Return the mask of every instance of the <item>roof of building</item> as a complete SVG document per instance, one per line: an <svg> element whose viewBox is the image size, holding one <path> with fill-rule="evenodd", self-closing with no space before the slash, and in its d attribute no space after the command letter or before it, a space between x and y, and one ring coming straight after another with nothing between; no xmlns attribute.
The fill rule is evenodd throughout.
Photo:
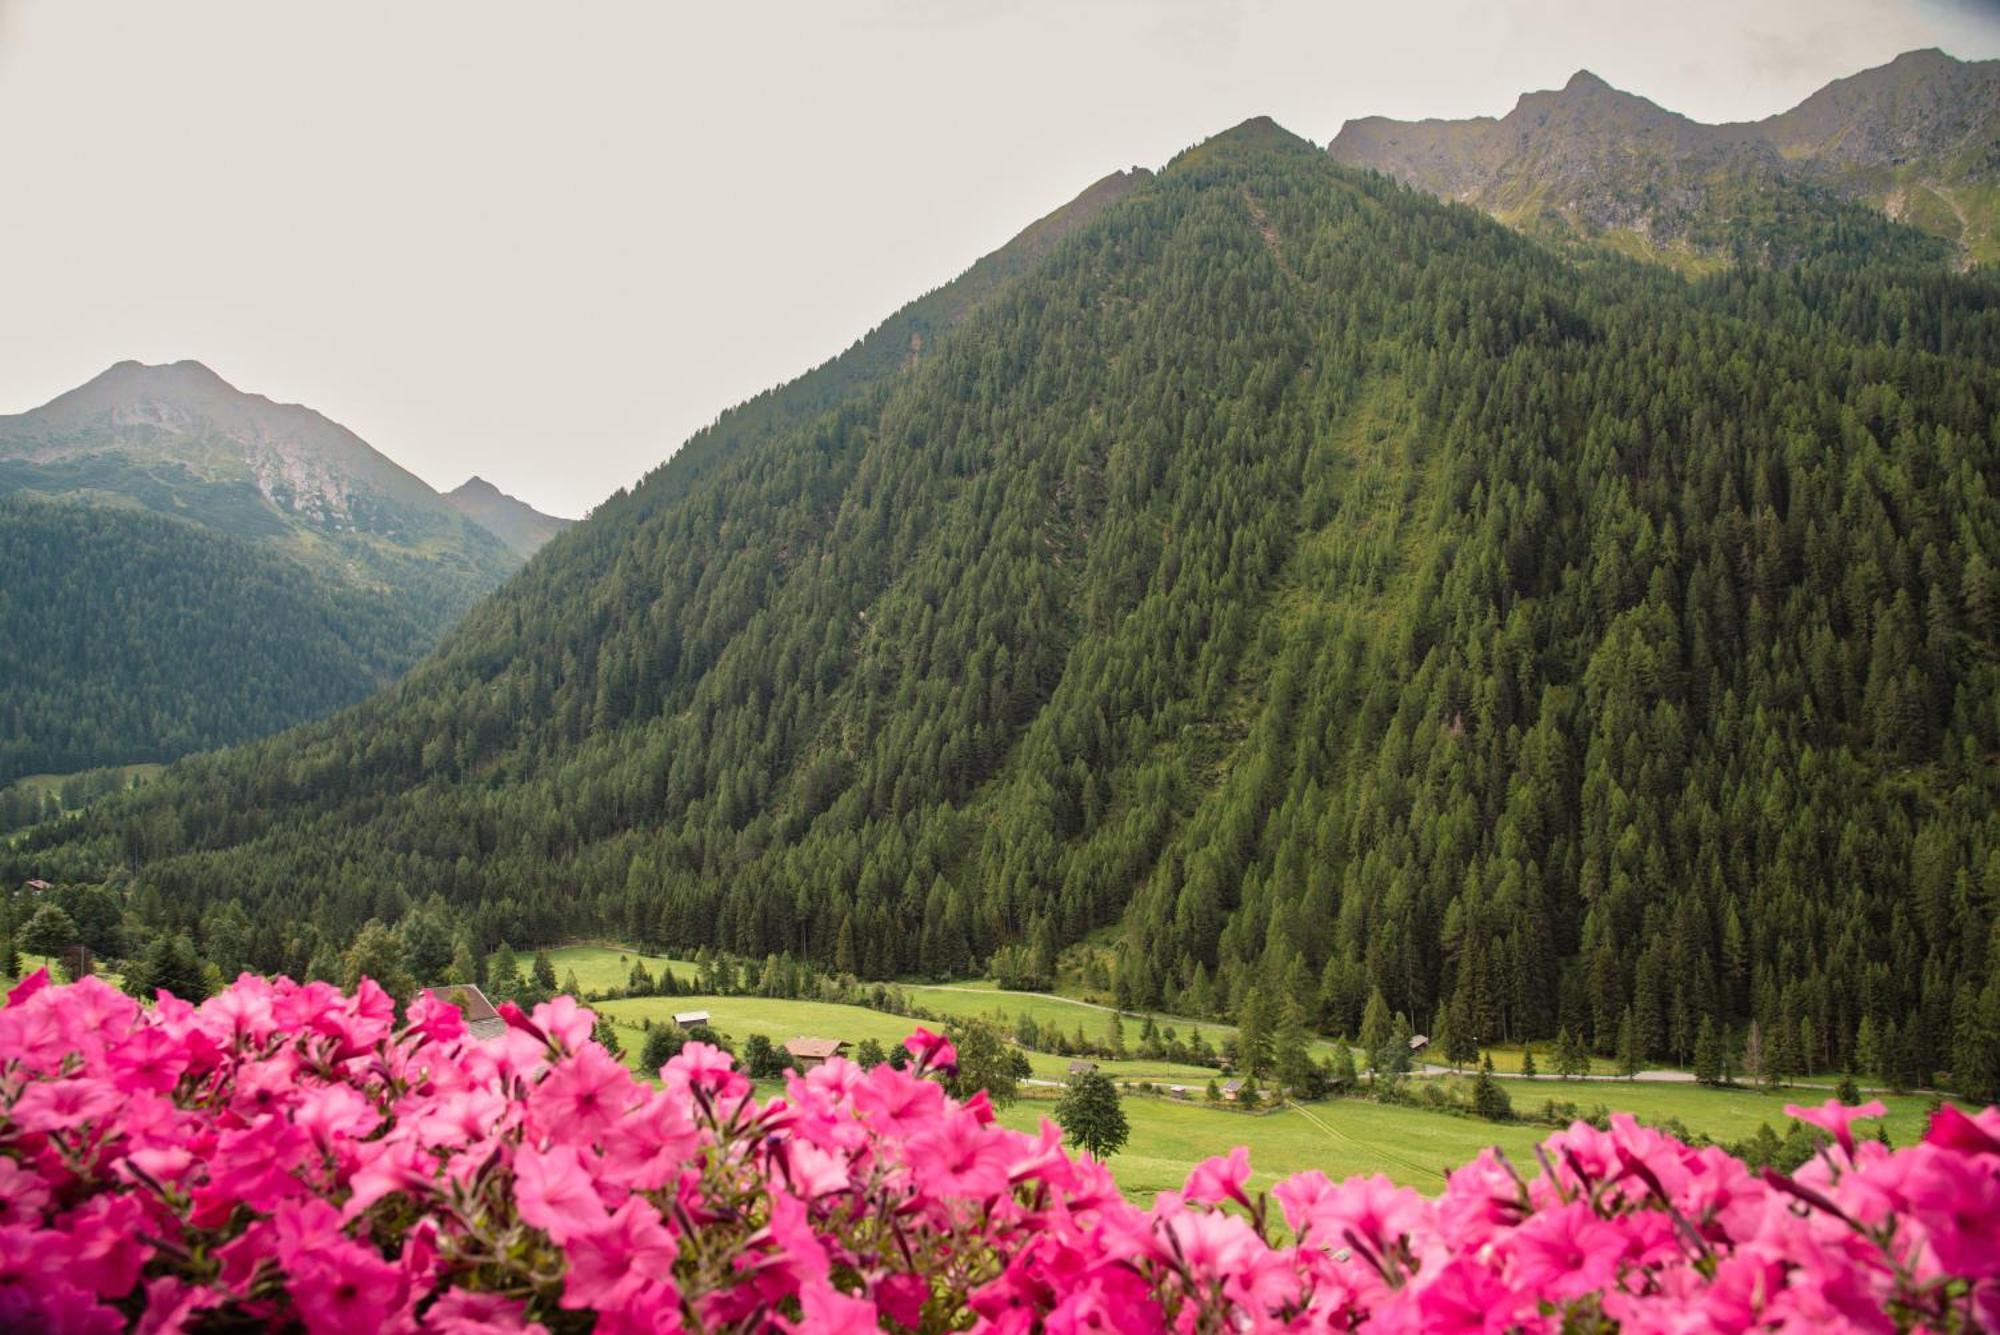
<svg viewBox="0 0 2000 1335"><path fill-rule="evenodd" d="M505 1032L507 1025L480 988L470 984L450 984L431 989L438 998L456 1006L465 1020L467 1031L472 1037L483 1040L499 1036Z"/></svg>
<svg viewBox="0 0 2000 1335"><path fill-rule="evenodd" d="M1098 1070L1098 1065L1095 1061L1085 1060L1073 1060L1068 1065L1068 1073L1073 1075L1093 1073Z"/></svg>
<svg viewBox="0 0 2000 1335"><path fill-rule="evenodd" d="M823 1060L838 1055L847 1045L846 1040L806 1037L794 1037L784 1044L785 1050L794 1057L802 1060L811 1059Z"/></svg>
<svg viewBox="0 0 2000 1335"><path fill-rule="evenodd" d="M1227 1093L1239 1092L1245 1087L1245 1080L1238 1078L1234 1078L1223 1081L1220 1087L1222 1092Z"/></svg>
<svg viewBox="0 0 2000 1335"><path fill-rule="evenodd" d="M1409 1046L1411 1050L1418 1050L1427 1047L1431 1041L1426 1035L1418 1034L1413 1036L1409 1041Z"/></svg>
<svg viewBox="0 0 2000 1335"><path fill-rule="evenodd" d="M709 1023L710 1017L710 1012L703 1010L693 1011L675 1012L672 1017L676 1024L684 1026Z"/></svg>
<svg viewBox="0 0 2000 1335"><path fill-rule="evenodd" d="M45 880L37 879L31 879L25 882L25 887L30 890L37 891L45 891L51 888L51 883Z"/></svg>

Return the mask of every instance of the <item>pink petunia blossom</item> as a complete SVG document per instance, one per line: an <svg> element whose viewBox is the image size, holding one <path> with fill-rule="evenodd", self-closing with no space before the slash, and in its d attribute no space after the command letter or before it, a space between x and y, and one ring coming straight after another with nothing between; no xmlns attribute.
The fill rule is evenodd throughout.
<svg viewBox="0 0 2000 1335"><path fill-rule="evenodd" d="M546 1232L558 1244L603 1225L606 1211L584 1156L575 1146L559 1145L542 1152L525 1146L515 1156L516 1199L522 1220Z"/></svg>

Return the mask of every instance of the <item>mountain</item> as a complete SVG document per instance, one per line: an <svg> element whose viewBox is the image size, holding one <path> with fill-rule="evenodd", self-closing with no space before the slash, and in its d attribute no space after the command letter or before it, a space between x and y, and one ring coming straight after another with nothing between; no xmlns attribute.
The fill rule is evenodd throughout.
<svg viewBox="0 0 2000 1335"><path fill-rule="evenodd" d="M134 920L162 927L245 910L229 958L301 974L371 919L465 932L476 947L604 934L659 947L794 957L876 978L993 969L1045 980L1061 952L1107 964L1121 1000L1230 1016L1295 999L1324 1032L1352 1032L1383 1008L1494 1040L1574 1033L1607 1050L1628 1021L1648 1059L1686 1059L1704 1024L1758 1026L1786 1070L1868 1065L1974 1079L1999 997L2000 835L1993 756L2000 755L2000 442L2000 286L1987 274L1873 264L1700 279L1560 250L1362 171L1259 119L1195 146L1003 268L985 261L825 367L732 413L543 552L393 688L328 721L180 765L155 782L0 851L0 873L80 882L135 867Z"/></svg>
<svg viewBox="0 0 2000 1335"><path fill-rule="evenodd" d="M1525 94L1505 117L1401 122L1375 116L1349 121L1328 148L1339 162L1385 172L1429 193L1474 205L1516 226L1598 240L1696 266L1717 256L1786 260L1816 249L1831 229L1860 226L1853 212L1868 209L1949 241L1965 260L2000 259L2000 61L1962 62L1935 50L1908 53L1886 65L1828 85L1792 110L1754 123L1712 125L1696 122L1580 71L1560 90Z"/></svg>
<svg viewBox="0 0 2000 1335"><path fill-rule="evenodd" d="M442 632L521 563L518 553L354 434L310 409L238 391L197 361L152 367L128 360L31 412L0 417L0 501L0 541L11 558L0 619L19 638L6 651L21 660L0 682L0 783L23 772L159 759L252 737L351 704L391 680L435 644ZM140 521L150 515L180 526L178 534ZM176 584L174 560L187 562Z"/></svg>
<svg viewBox="0 0 2000 1335"><path fill-rule="evenodd" d="M454 509L498 538L525 560L555 535L571 525L574 521L541 513L525 503L498 490L494 485L475 475L444 496Z"/></svg>

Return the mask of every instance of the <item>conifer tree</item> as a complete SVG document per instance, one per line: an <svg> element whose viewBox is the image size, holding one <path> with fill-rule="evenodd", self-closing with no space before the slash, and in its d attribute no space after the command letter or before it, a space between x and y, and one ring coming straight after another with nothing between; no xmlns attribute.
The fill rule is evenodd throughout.
<svg viewBox="0 0 2000 1335"><path fill-rule="evenodd" d="M1704 1015L1701 1020L1694 1048L1693 1061L1693 1072L1697 1082L1709 1085L1721 1084L1722 1065L1719 1041L1712 1016Z"/></svg>
<svg viewBox="0 0 2000 1335"><path fill-rule="evenodd" d="M1275 1077L1279 1087L1299 1098L1313 1098L1318 1093L1321 1073L1312 1059L1303 1006L1296 996L1288 994L1282 1006L1277 1030L1273 1040Z"/></svg>
<svg viewBox="0 0 2000 1335"><path fill-rule="evenodd" d="M518 957L504 939L488 959L485 974L484 991L496 1007L502 1000L515 1000L522 987Z"/></svg>
<svg viewBox="0 0 2000 1335"><path fill-rule="evenodd" d="M1638 1021L1634 1008L1628 1006L1619 1022L1616 1056L1618 1074L1627 1079L1633 1079L1643 1067L1641 1054Z"/></svg>

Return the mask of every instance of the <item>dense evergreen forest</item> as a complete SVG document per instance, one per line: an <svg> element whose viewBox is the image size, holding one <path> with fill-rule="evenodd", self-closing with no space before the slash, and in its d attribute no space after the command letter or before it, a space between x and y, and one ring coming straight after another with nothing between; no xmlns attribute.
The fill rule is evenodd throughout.
<svg viewBox="0 0 2000 1335"><path fill-rule="evenodd" d="M170 760L194 750L258 737L359 701L404 669L427 637L412 610L393 599L317 577L297 563L246 542L140 511L0 497L0 787L23 773L73 771L103 764Z"/></svg>
<svg viewBox="0 0 2000 1335"><path fill-rule="evenodd" d="M1893 223L1846 214L1816 237L1812 261L1690 281L1629 261L1555 251L1253 122L1181 155L967 302L955 326L902 359L880 357L748 405L542 554L395 688L321 725L179 765L162 780L22 842L10 869L78 883L129 874L149 928L194 930L225 901L248 909L245 963L302 972L316 949L438 895L483 947L602 932L657 946L791 956L867 976L957 973L987 962L1032 981L1076 941L1109 946L1121 999L1224 1016L1276 991L1313 1000L1320 1028L1351 1033L1379 1006L1495 1041L1571 1032L1608 1051L1629 1019L1649 1059L1689 1061L1704 1021L1760 1026L1790 1071L1856 1065L1990 1089L2000 1045L2000 657L2000 507L1991 491L2000 443L2000 283L1951 271Z"/></svg>

